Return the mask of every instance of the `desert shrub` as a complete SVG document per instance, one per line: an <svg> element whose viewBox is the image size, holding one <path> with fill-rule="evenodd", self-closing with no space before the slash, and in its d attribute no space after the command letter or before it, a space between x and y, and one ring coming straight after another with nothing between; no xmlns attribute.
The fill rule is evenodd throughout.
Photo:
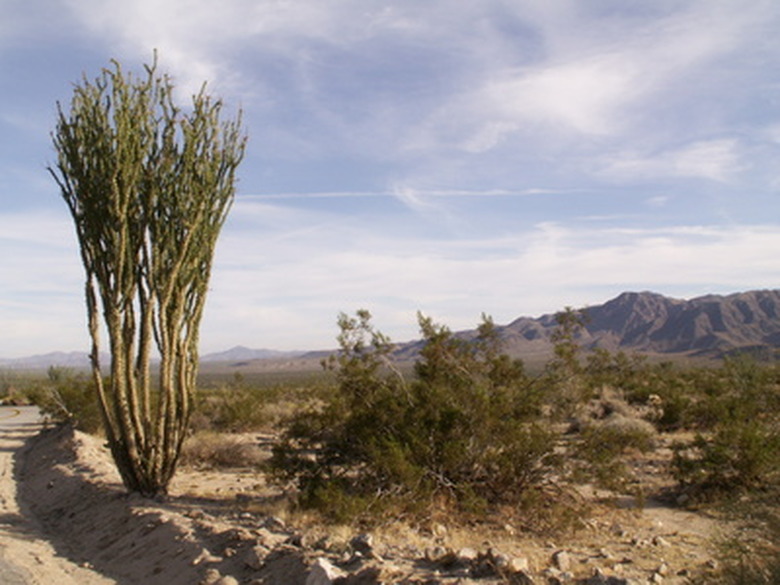
<svg viewBox="0 0 780 585"><path fill-rule="evenodd" d="M239 385L232 384L213 390L199 392L191 421L191 427L195 430L211 430L229 432L241 432L260 428L269 423L269 418L266 408L267 403L259 392Z"/></svg>
<svg viewBox="0 0 780 585"><path fill-rule="evenodd" d="M698 402L697 416L702 429L691 443L677 445L672 469L679 483L690 492L701 497L715 497L735 494L774 484L780 477L780 386L776 367L764 367L744 357L727 359L717 373L719 377Z"/></svg>
<svg viewBox="0 0 780 585"><path fill-rule="evenodd" d="M231 434L210 432L206 431L193 434L187 438L183 446L180 461L184 465L195 468L206 469L256 467L260 465L262 461L261 452L256 445L237 435Z"/></svg>
<svg viewBox="0 0 780 585"><path fill-rule="evenodd" d="M339 392L323 408L311 408L295 416L287 426L282 443L275 448L272 466L278 480L295 480L301 492L301 503L319 508L334 517L355 516L357 508L375 515L378 508L391 502L415 513L428 506L451 505L475 511L500 503L516 502L526 489L539 483L554 463L552 433L530 420L541 406L538 391L525 375L521 363L501 356L492 322L485 318L476 340L462 340L424 316L418 316L424 344L412 383L406 381L389 360L391 345L386 337L372 328L369 312L359 311L356 318L340 316L339 354L331 358L327 365L336 371Z"/></svg>
<svg viewBox="0 0 780 585"><path fill-rule="evenodd" d="M650 368L644 356L628 354L622 351L612 352L602 348L597 348L588 354L583 371L589 387L595 391L607 387L619 390L626 395L631 395L644 386L647 378L647 372Z"/></svg>
<svg viewBox="0 0 780 585"><path fill-rule="evenodd" d="M648 452L653 448L656 432L654 426L647 421L618 414L614 414L604 420L587 426L582 432L574 451L578 463L575 467L575 474L578 478L592 479L600 486L610 489L619 489L624 487L628 479L625 455L631 451Z"/></svg>
<svg viewBox="0 0 780 585"><path fill-rule="evenodd" d="M47 380L29 389L27 393L30 400L40 408L44 415L54 421L61 422L70 422L77 428L85 432L95 434L102 431L102 420L97 401L94 380L87 374L60 367L49 367Z"/></svg>
<svg viewBox="0 0 780 585"><path fill-rule="evenodd" d="M559 419L565 419L574 416L581 406L595 394L593 384L589 383L585 368L580 360L581 350L579 341L587 320L586 314L568 307L555 315L556 327L550 336L553 346L553 357L546 365L541 385L545 388L545 400L551 408L551 412Z"/></svg>
<svg viewBox="0 0 780 585"><path fill-rule="evenodd" d="M332 392L331 384L320 379L283 381L271 383L249 382L238 373L228 381L199 389L189 427L194 431L215 431L235 433L272 428L306 402L312 401L316 402Z"/></svg>

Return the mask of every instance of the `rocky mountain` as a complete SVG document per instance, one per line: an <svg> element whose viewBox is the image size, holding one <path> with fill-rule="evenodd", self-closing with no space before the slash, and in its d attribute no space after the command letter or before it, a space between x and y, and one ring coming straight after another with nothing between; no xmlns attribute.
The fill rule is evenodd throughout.
<svg viewBox="0 0 780 585"><path fill-rule="evenodd" d="M582 345L589 349L602 348L614 351L619 350L668 354L689 354L719 356L734 350L780 347L780 290L762 290L732 294L727 296L709 295L687 300L674 299L650 292L627 292L601 305L582 308L587 322L580 339ZM535 318L522 317L499 329L508 353L521 356L530 352L539 352L551 346L550 337L556 326L555 314Z"/></svg>

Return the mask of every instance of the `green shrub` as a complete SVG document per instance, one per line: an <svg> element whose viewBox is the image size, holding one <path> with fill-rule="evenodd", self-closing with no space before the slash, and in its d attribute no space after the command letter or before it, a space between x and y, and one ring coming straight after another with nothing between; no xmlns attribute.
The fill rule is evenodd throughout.
<svg viewBox="0 0 780 585"><path fill-rule="evenodd" d="M48 371L48 381L31 388L28 392L29 399L40 408L44 415L57 422L70 422L78 429L91 434L96 434L102 431L102 420L97 401L94 381L91 376L62 367L51 367Z"/></svg>
<svg viewBox="0 0 780 585"><path fill-rule="evenodd" d="M685 489L701 497L717 497L736 494L774 484L780 479L780 388L777 369L764 367L748 359L739 357L726 360L717 373L717 384L713 384L698 402L697 415L702 429L691 443L677 445L672 469L676 478Z"/></svg>
<svg viewBox="0 0 780 585"><path fill-rule="evenodd" d="M322 408L311 408L295 416L287 426L283 442L275 448L271 466L278 480L294 480L300 489L302 504L315 506L334 517L357 513L354 508L375 511L388 501L411 510L446 505L472 510L519 500L521 495L544 478L555 461L553 433L529 419L540 411L540 394L524 373L521 363L501 356L493 323L485 319L475 340L465 341L421 315L418 319L425 344L415 370L416 379L409 384L388 359L392 347L386 337L372 328L368 311L358 311L357 318L339 317L341 352L326 363L336 371L339 393Z"/></svg>

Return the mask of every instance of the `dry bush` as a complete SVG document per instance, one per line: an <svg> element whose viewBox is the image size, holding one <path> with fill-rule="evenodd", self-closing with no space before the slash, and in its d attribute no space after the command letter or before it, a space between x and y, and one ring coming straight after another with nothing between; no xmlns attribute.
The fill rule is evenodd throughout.
<svg viewBox="0 0 780 585"><path fill-rule="evenodd" d="M238 435L210 432L206 431L194 434L185 441L182 451L180 460L182 464L192 468L205 469L235 468L258 467L262 464L264 457L258 446L244 436Z"/></svg>
<svg viewBox="0 0 780 585"><path fill-rule="evenodd" d="M656 431L652 424L642 419L628 417L614 413L602 421L592 423L582 431L579 442L575 449L575 455L578 461L575 467L575 477L579 479L594 480L599 486L609 489L619 489L624 488L629 479L625 457L632 452L648 452L653 448Z"/></svg>

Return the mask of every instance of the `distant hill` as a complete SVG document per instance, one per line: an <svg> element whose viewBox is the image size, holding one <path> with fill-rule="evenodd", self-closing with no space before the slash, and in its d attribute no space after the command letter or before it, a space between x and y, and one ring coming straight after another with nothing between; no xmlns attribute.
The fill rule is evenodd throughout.
<svg viewBox="0 0 780 585"><path fill-rule="evenodd" d="M253 349L242 346L236 346L228 350L221 352L205 354L200 357L200 362L238 362L258 360L291 358L299 356L306 352L282 351L278 351L266 349Z"/></svg>
<svg viewBox="0 0 780 585"><path fill-rule="evenodd" d="M24 370L38 370L47 369L52 366L76 369L90 369L89 353L85 352L77 352L54 352L26 357L10 359L0 359L0 367ZM303 352L287 352L264 349L252 349L241 346L237 346L222 352L205 354L200 357L200 361L204 363L221 362L247 362L257 360L284 359L300 356ZM107 366L110 362L110 355L101 355L101 361Z"/></svg>
<svg viewBox="0 0 780 585"><path fill-rule="evenodd" d="M709 295L687 300L674 299L652 292L626 292L603 304L579 309L585 314L587 322L579 341L585 349L601 348L613 351L619 350L644 353L692 355L706 357L719 357L737 350L755 350L780 348L780 290L761 290L732 294L727 296ZM551 335L557 326L554 313L535 318L521 317L507 325L498 327L506 352L517 357L548 354L552 348ZM419 341L399 349L407 360L419 349ZM475 336L474 330L458 333L466 338Z"/></svg>
<svg viewBox="0 0 780 585"><path fill-rule="evenodd" d="M579 340L585 349L603 348L612 351L620 350L652 354L699 356L717 358L735 351L774 351L780 348L780 290L757 290L723 296L708 295L687 300L675 299L651 292L625 292L601 305L579 308L587 315L587 324ZM521 317L506 325L497 327L507 353L520 358L548 357L552 349L551 336L556 327L555 313L536 318ZM202 363L224 363L236 366L297 358L313 361L332 352L286 352L237 346L226 351L201 355ZM43 369L53 366L89 368L88 355L84 352L55 352L26 358L0 360L0 367L27 369ZM396 358L403 360L415 360L423 343L419 340L397 345ZM456 333L460 338L473 338L477 333L473 330Z"/></svg>
<svg viewBox="0 0 780 585"><path fill-rule="evenodd" d="M15 369L26 369L33 370L46 369L52 366L79 369L90 368L90 363L89 354L85 352L72 351L74 352L53 352L20 358L8 359L0 359L0 367L7 367ZM106 360L105 355L102 359Z"/></svg>

